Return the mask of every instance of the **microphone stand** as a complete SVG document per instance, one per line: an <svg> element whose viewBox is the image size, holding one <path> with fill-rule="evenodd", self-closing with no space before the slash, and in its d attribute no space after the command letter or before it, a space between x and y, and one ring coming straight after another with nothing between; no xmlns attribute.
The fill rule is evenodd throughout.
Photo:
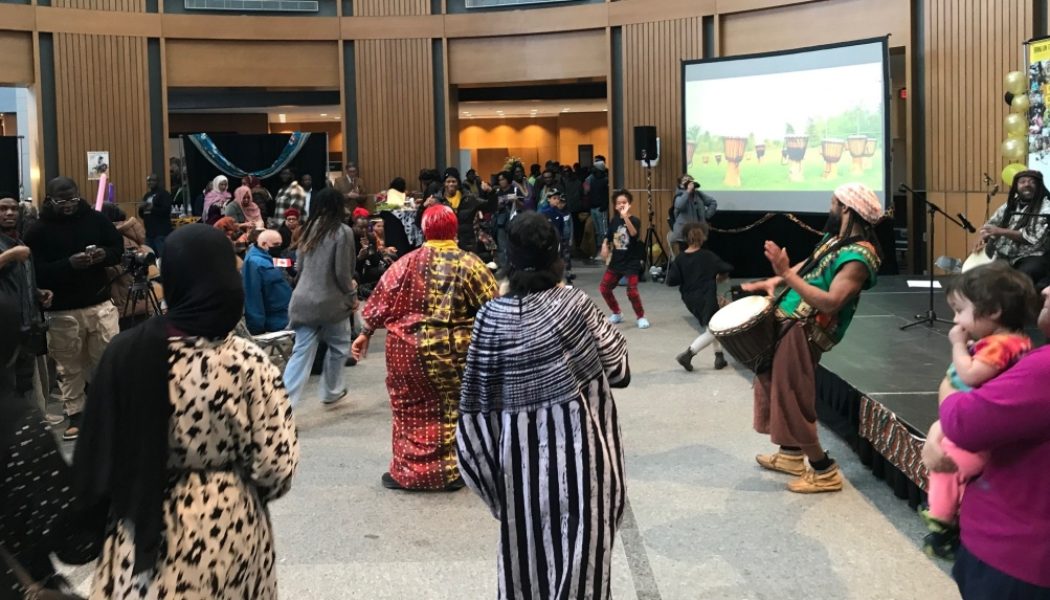
<svg viewBox="0 0 1050 600"><path fill-rule="evenodd" d="M951 216L939 207L927 199L925 190L915 190L901 183L900 190L910 193L912 197L923 202L929 215L929 228L924 237L927 246L929 283L928 298L928 308L925 314L917 314L913 321L900 327L902 331L921 324L931 327L937 323L952 324L954 322L938 317L934 308L934 252L931 246L934 238L936 212L942 215L949 221L964 229L968 229L963 224Z"/></svg>

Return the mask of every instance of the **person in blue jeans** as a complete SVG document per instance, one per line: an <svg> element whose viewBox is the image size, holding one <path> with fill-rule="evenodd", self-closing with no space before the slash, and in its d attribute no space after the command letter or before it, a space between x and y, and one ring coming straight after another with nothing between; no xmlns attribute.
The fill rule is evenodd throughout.
<svg viewBox="0 0 1050 600"><path fill-rule="evenodd" d="M312 214L304 229L297 252L299 280L292 294L289 310L289 325L295 332L294 347L284 374L284 381L293 409L300 403L320 341L328 346L322 372L321 399L324 404L336 403L347 395L343 372L352 339L350 318L357 306L357 290L354 278L356 257L354 235L350 227L344 224L344 199L335 188L325 188L312 198Z"/></svg>
<svg viewBox="0 0 1050 600"><path fill-rule="evenodd" d="M287 329L289 319L288 310L292 294L292 289L281 268L274 265L274 258L281 258L281 234L273 230L264 230L259 235L256 241L247 252L242 270L242 274L245 293L245 323L250 333L256 335Z"/></svg>

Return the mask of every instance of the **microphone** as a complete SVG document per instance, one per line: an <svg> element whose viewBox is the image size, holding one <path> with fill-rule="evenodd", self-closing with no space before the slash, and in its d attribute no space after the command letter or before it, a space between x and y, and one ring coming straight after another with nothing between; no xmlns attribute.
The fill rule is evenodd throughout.
<svg viewBox="0 0 1050 600"><path fill-rule="evenodd" d="M966 229L970 233L976 233L976 229L974 225L968 220L964 214L958 212L957 216L963 224Z"/></svg>
<svg viewBox="0 0 1050 600"><path fill-rule="evenodd" d="M898 188L899 193L900 192L905 192L914 193L914 190L904 183L901 183Z"/></svg>
<svg viewBox="0 0 1050 600"><path fill-rule="evenodd" d="M993 180L986 172L984 173L983 174L983 181L985 185L991 185L993 181ZM998 185L996 185L996 189L998 189Z"/></svg>

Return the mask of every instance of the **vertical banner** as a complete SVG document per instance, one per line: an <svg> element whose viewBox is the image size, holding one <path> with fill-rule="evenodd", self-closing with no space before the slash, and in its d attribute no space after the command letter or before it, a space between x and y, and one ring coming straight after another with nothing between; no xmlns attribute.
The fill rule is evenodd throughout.
<svg viewBox="0 0 1050 600"><path fill-rule="evenodd" d="M1022 98L1015 95L1011 108L1021 108L1027 103L1028 143L1028 167L1046 173L1050 173L1050 114L1046 111L1050 103L1050 38L1029 41L1026 45L1026 56L1028 64L1028 79L1027 88Z"/></svg>

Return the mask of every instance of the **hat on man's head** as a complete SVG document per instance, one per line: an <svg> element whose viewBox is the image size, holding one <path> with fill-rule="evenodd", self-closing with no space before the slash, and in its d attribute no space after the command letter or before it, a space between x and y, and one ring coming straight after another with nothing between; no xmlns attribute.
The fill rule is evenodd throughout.
<svg viewBox="0 0 1050 600"><path fill-rule="evenodd" d="M883 206L876 193L867 186L860 183L847 183L836 188L833 195L844 205L852 210L869 224L875 225L883 216Z"/></svg>
<svg viewBox="0 0 1050 600"><path fill-rule="evenodd" d="M301 214L299 210L293 207L294 208L289 208L285 210L284 215L285 219L293 217L297 218L301 218Z"/></svg>
<svg viewBox="0 0 1050 600"><path fill-rule="evenodd" d="M556 187L551 187L547 194L547 198L554 196L562 197L563 193L560 189Z"/></svg>
<svg viewBox="0 0 1050 600"><path fill-rule="evenodd" d="M443 175L442 180L446 180L450 178L454 178L458 181L461 181L460 173L458 169L454 167L450 167L445 170Z"/></svg>

